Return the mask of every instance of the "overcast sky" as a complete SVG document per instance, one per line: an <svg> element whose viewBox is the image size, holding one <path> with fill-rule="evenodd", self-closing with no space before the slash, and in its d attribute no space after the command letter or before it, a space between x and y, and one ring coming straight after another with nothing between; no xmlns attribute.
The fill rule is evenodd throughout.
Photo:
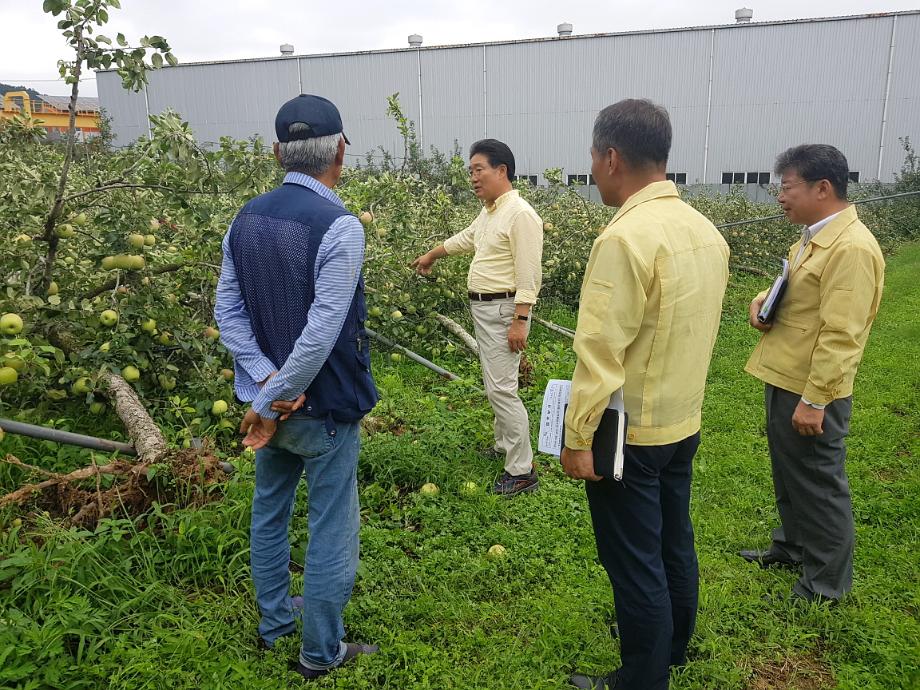
<svg viewBox="0 0 920 690"><path fill-rule="evenodd" d="M554 36L559 22L572 22L575 34L626 31L734 23L734 10L745 5L754 9L754 22L920 9L920 1L880 0L772 0L768 3L716 0L691 2L672 0L570 0L561 4L558 0L431 0L416 3L406 0L317 2L313 0L121 0L122 9L110 12L110 22L102 32L112 37L120 30L130 41L146 34L166 37L179 61L217 60L278 55L280 43L292 43L296 54L400 48L407 46L407 36L412 33L423 34L425 46ZM0 0L0 82L25 85L50 95L66 95L70 90L57 79L56 60L73 57L56 28L56 19L42 12L42 0ZM96 83L91 77L81 86L81 95L96 96Z"/></svg>

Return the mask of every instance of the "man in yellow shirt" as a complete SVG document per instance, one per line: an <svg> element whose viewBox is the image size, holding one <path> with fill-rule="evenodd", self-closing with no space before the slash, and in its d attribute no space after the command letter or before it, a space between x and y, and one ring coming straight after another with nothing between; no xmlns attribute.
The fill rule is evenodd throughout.
<svg viewBox="0 0 920 690"><path fill-rule="evenodd" d="M729 247L711 222L680 199L676 187L664 177L672 137L669 116L663 108L648 101L628 99L607 107L598 114L593 130L592 175L605 204L620 209L594 243L582 285L574 347L578 358L565 422L566 438L561 460L568 476L584 480L600 559L613 585L621 649L621 668L604 677L572 676L575 687L627 690L666 690L670 666L684 664L688 641L694 629L698 599L698 566L689 511L692 461L700 442L701 409L707 372L720 321L723 297L728 277ZM613 393L622 387L629 422L622 481L601 478L594 473L592 442L603 412Z"/></svg>
<svg viewBox="0 0 920 690"><path fill-rule="evenodd" d="M802 575L793 588L792 597L813 601L836 601L851 589L854 542L853 515L845 464L854 377L881 300L884 276L884 260L876 239L858 219L855 207L847 203L848 163L842 152L829 145L799 145L778 156L775 172L783 179L778 200L789 220L804 225L802 238L789 251L790 273L788 286L771 323L761 323L757 316L766 294L756 296L750 306L750 324L763 333L745 369L765 384L766 417L776 502L781 522L767 551L745 550L739 555L764 567L773 565L802 566Z"/></svg>
<svg viewBox="0 0 920 690"><path fill-rule="evenodd" d="M471 146L469 172L474 191L483 203L483 209L471 225L412 262L420 275L429 275L435 262L449 254L474 253L468 275L469 298L486 393L494 412L494 450L505 455L504 472L492 489L499 495L510 496L536 490L539 484L533 461L528 415L518 395L518 374L521 354L528 338L530 313L540 289L543 236L542 221L535 211L511 186L516 163L508 145L493 139L484 139Z"/></svg>

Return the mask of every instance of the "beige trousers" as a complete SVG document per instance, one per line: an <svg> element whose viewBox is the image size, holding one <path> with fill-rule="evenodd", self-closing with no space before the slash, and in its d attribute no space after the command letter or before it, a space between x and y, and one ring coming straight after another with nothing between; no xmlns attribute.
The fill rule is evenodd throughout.
<svg viewBox="0 0 920 690"><path fill-rule="evenodd" d="M520 354L510 351L507 336L515 309L513 298L486 302L471 301L471 310L482 369L485 392L495 414L494 427L495 448L506 454L504 470L514 476L531 472L533 456L527 411L518 395L518 377Z"/></svg>

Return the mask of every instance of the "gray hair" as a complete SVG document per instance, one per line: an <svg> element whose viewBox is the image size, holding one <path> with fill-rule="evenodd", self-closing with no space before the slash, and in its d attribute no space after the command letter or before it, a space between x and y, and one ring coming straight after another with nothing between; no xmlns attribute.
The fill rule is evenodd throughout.
<svg viewBox="0 0 920 690"><path fill-rule="evenodd" d="M337 134L279 143L279 156L281 164L285 172L297 171L313 176L321 175L334 164L339 142L342 136L341 132ZM304 124L295 123L289 127L289 134L295 134L308 128Z"/></svg>
<svg viewBox="0 0 920 690"><path fill-rule="evenodd" d="M668 113L664 108L646 99L625 99L603 109L596 118L593 130L593 148L599 153L604 153L611 148L615 149L632 167L644 167L650 164L659 165L666 163L670 151L672 130Z"/></svg>

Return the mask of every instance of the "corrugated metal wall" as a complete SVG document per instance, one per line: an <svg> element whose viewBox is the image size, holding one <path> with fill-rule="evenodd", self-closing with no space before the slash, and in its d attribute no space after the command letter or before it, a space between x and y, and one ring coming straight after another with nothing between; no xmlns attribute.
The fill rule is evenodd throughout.
<svg viewBox="0 0 920 690"><path fill-rule="evenodd" d="M687 183L719 184L725 172L770 172L776 153L793 144L818 141L839 146L862 181L874 180L880 168L882 181L891 181L903 162L902 136L920 142L920 13L772 24L756 24L511 43L187 65L152 72L146 95L124 92L115 72L98 73L100 102L112 118L118 144L126 144L146 132L146 112L157 113L169 106L183 114L202 141L216 141L221 136L244 138L257 134L272 142L274 114L281 103L298 92L319 93L336 102L342 112L354 161L382 147L398 158L403 153L401 139L386 112L386 96L398 92L405 115L416 122L422 145L450 153L456 141L464 152L474 140L487 136L505 140L516 154L518 173L541 175L546 167L563 167L565 174L588 174L591 126L599 109L624 97L648 97L668 107L675 132L669 170L686 174Z"/></svg>

